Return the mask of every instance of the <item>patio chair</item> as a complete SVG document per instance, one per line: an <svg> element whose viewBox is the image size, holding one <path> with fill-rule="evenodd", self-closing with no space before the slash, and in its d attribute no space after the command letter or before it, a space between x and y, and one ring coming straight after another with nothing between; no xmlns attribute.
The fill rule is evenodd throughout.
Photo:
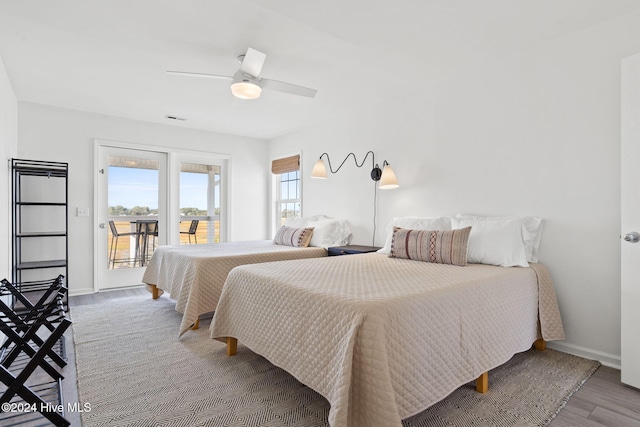
<svg viewBox="0 0 640 427"><path fill-rule="evenodd" d="M196 231L199 223L199 220L192 220L188 231L181 231L180 234L187 234L189 238L189 244L191 244L191 237L193 234L195 243L196 245L197 243Z"/></svg>
<svg viewBox="0 0 640 427"><path fill-rule="evenodd" d="M128 232L122 233L118 231L114 221L109 219L109 226L111 231L112 237L109 252L109 263L111 266L111 268L115 268L115 262L129 262L131 258L123 259L116 259L116 254L118 241L119 237L124 236L126 237L135 236L136 238L135 256L133 258L133 266L135 267L138 258L138 254L140 234L139 228L137 226L135 232Z"/></svg>

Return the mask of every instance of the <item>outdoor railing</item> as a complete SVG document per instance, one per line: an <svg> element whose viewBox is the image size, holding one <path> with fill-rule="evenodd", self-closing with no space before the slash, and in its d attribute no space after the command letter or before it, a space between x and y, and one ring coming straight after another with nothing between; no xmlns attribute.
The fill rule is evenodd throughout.
<svg viewBox="0 0 640 427"><path fill-rule="evenodd" d="M180 232L188 232L192 220L200 220L196 231L195 240L192 235L191 244L197 242L198 244L211 243L218 243L220 234L220 218L218 214L215 216L180 216ZM134 237L128 238L122 236L118 239L115 251L116 266L112 263L108 264L110 268L129 268L133 267L135 258L136 241ZM156 218L155 216L130 216L109 216L108 219L113 221L119 233L126 233L135 232L135 222L139 220L152 220ZM147 250L147 260L151 257L158 243L158 239L156 238L154 247L150 241ZM188 234L180 234L180 244L189 244L189 238ZM108 248L108 254L111 247L113 236L109 230L109 237L107 242ZM140 263L136 261L135 266L139 267Z"/></svg>

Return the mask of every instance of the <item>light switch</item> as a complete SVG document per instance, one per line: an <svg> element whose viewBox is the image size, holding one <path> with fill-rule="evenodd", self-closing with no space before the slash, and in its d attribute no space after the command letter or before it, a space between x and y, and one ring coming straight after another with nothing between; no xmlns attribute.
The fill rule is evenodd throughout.
<svg viewBox="0 0 640 427"><path fill-rule="evenodd" d="M88 217L90 209L88 208L79 208L78 206L77 211L77 216L80 217Z"/></svg>

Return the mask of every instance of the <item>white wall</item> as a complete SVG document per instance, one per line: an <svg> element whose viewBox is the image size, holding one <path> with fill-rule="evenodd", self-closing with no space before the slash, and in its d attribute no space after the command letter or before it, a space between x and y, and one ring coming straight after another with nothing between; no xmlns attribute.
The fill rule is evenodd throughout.
<svg viewBox="0 0 640 427"><path fill-rule="evenodd" d="M303 149L303 215L324 214L349 220L354 230L354 244L371 244L373 201L372 182L368 177L370 166L358 170L351 161L337 174L324 181L308 178L314 162L325 151L330 154L335 168L350 150L361 159L368 150L375 151L377 163L387 158L397 174L401 187L395 190L379 190L379 231L375 242L381 246L387 231L380 231L393 216L417 215L422 216L454 215L459 212L482 214L535 215L546 218L540 261L548 266L555 281L567 339L551 346L619 366L620 337L620 59L640 51L640 14L636 13L536 47L496 62L464 70L407 97L372 94L373 107L350 116L271 141L270 157L297 149Z"/></svg>
<svg viewBox="0 0 640 427"><path fill-rule="evenodd" d="M92 207L94 202L94 139L125 142L135 144L177 148L230 155L231 184L229 201L230 205L230 221L229 240L250 240L268 238L268 147L265 141L137 121L23 102L18 102L18 156L27 159L69 162L69 278L68 283L70 294L93 292L93 214L89 217L79 217L75 216L77 207Z"/></svg>
<svg viewBox="0 0 640 427"><path fill-rule="evenodd" d="M2 58L0 58L0 279L5 278L12 281L11 266L10 210L11 190L10 167L10 159L15 157L17 148L17 101L8 77ZM6 336L0 332L0 344L4 343ZM9 303L9 296L3 297L5 303Z"/></svg>
<svg viewBox="0 0 640 427"><path fill-rule="evenodd" d="M17 101L1 58L0 59L0 276L11 281L11 246L10 229L11 225L10 216L11 185L10 172L10 159L17 156L17 131L18 127L17 112Z"/></svg>

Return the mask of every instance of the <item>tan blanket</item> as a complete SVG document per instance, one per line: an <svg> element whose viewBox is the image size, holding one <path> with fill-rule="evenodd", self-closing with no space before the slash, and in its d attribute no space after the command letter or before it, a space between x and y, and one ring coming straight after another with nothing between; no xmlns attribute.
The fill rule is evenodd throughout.
<svg viewBox="0 0 640 427"><path fill-rule="evenodd" d="M539 265L528 268L507 268L473 264L461 267L390 258L374 253L308 260L261 264L236 268L229 274L210 329L211 338L234 337L255 352L263 356L327 398L331 406L329 417L330 425L356 427L401 426L401 420L422 411L481 374L506 362L516 353L529 349L534 341L543 335L547 341L564 337L552 283L545 268Z"/></svg>
<svg viewBox="0 0 640 427"><path fill-rule="evenodd" d="M327 255L326 249L316 247L300 248L273 244L271 240L247 241L212 244L170 246L161 246L154 253L147 266L142 281L147 284L153 285L169 293L171 298L176 301L176 310L183 314L180 330L180 336L192 326L201 314L215 311L226 277L230 270L239 265L314 257L323 257Z"/></svg>

